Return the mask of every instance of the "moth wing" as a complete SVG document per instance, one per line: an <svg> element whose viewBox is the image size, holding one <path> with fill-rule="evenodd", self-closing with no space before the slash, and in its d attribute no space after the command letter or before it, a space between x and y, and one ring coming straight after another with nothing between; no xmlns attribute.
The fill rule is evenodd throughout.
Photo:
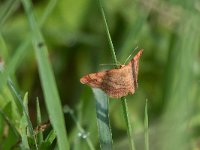
<svg viewBox="0 0 200 150"><path fill-rule="evenodd" d="M132 67L132 73L134 81L134 85L136 89L138 86L138 82L137 84L138 79L139 65L139 60L143 50L140 50L129 63L128 65Z"/></svg>
<svg viewBox="0 0 200 150"><path fill-rule="evenodd" d="M103 79L106 73L107 72L103 71L101 72L100 72L89 74L81 78L80 81L82 84L86 84L94 88L100 88L103 81Z"/></svg>
<svg viewBox="0 0 200 150"><path fill-rule="evenodd" d="M103 81L100 88L110 96L110 97L115 98L119 98L127 95L134 92L133 86L133 82L132 77L130 73L130 69L132 69L128 66L125 66L125 67L118 69L114 69L106 71L106 75L104 75L103 80Z"/></svg>

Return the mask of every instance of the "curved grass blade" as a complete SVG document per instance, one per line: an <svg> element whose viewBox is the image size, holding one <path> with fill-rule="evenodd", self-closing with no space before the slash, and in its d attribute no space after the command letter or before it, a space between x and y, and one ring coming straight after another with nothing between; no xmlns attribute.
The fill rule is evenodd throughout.
<svg viewBox="0 0 200 150"><path fill-rule="evenodd" d="M92 89L95 96L96 102L96 110L97 120L98 130L99 136L100 146L102 150L112 150L112 145L113 143L111 130L110 126L109 117L109 99L107 95L101 90L99 89L94 88Z"/></svg>
<svg viewBox="0 0 200 150"><path fill-rule="evenodd" d="M69 144L67 136L66 128L65 127L64 116L62 110L60 99L56 85L55 79L54 77L52 68L49 61L48 54L48 50L46 45L45 44L44 39L40 31L33 12L32 5L30 0L22 0L22 3L25 9L28 18L29 24L30 27L32 32L33 38L32 38L35 51L36 54L40 77L42 83L42 87L44 92L45 100L47 108L53 128L55 129L57 136L57 140L58 146L60 150L69 150Z"/></svg>

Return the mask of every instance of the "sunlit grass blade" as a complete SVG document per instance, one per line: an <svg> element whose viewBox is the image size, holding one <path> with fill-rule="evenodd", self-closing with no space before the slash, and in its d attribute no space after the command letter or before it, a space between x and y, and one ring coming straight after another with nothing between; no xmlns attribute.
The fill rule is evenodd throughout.
<svg viewBox="0 0 200 150"><path fill-rule="evenodd" d="M145 137L144 135L145 141L145 150L149 150L149 137L148 124L148 100L146 100L145 108L145 112L144 125L144 129L145 133L144 131Z"/></svg>
<svg viewBox="0 0 200 150"><path fill-rule="evenodd" d="M69 106L65 105L63 109L65 113L69 113L73 120L75 122L80 134L81 134L82 138L86 140L87 143L90 150L95 150L95 149L90 139L89 135L87 135L87 133L81 126L79 122L75 116L73 111Z"/></svg>
<svg viewBox="0 0 200 150"><path fill-rule="evenodd" d="M112 135L110 126L109 115L109 99L107 95L101 90L99 89L94 88L92 89L95 96L96 102L96 110L97 120L98 130L99 136L100 146L102 150L111 150L113 146L112 147L113 142L112 139Z"/></svg>
<svg viewBox="0 0 200 150"><path fill-rule="evenodd" d="M33 40L33 44L35 51L36 54L40 77L45 98L45 100L50 119L54 129L56 132L57 136L57 140L58 146L60 150L69 150L69 144L65 127L64 116L62 110L61 104L55 80L53 73L53 71L49 61L48 54L47 46L46 46L42 35L40 31L33 12L32 5L30 0L22 0L23 5L25 9L26 14L28 18L29 24L32 32Z"/></svg>
<svg viewBox="0 0 200 150"><path fill-rule="evenodd" d="M39 100L37 97L36 101L36 105L37 119L37 125L40 125L42 122L41 116L41 112L40 107ZM39 131L37 135L37 141L39 145L43 142L43 135L42 131Z"/></svg>

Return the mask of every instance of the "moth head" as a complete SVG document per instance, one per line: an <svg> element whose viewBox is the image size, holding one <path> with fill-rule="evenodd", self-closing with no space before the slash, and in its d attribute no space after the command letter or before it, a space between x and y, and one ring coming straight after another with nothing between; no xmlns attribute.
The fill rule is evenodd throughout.
<svg viewBox="0 0 200 150"><path fill-rule="evenodd" d="M123 65L121 64L120 63L119 68L121 68L125 67L124 63Z"/></svg>

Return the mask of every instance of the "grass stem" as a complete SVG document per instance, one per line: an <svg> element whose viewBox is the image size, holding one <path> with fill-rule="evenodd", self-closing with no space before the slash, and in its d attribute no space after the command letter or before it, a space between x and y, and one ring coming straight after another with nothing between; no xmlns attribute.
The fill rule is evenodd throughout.
<svg viewBox="0 0 200 150"><path fill-rule="evenodd" d="M145 109L145 116L144 120L145 132L145 150L149 150L149 138L148 125L148 100L146 100Z"/></svg>
<svg viewBox="0 0 200 150"><path fill-rule="evenodd" d="M127 128L127 132L129 139L129 145L131 150L135 150L135 147L133 139L133 133L131 124L129 116L128 109L127 101L125 97L122 97L121 99L123 111L125 121Z"/></svg>
<svg viewBox="0 0 200 150"><path fill-rule="evenodd" d="M101 1L102 0L98 0L102 15L104 22L105 27L108 39L110 47L112 58L114 63L117 64L118 64L117 58L115 52L113 43L111 37L108 26L105 14Z"/></svg>
<svg viewBox="0 0 200 150"><path fill-rule="evenodd" d="M128 113L128 109L127 102L125 97L122 97L121 99L123 111L126 124L127 128L127 132L129 137L129 142L131 150L135 150L134 141L133 143L132 129ZM102 0L98 0L101 11L102 16L103 18L106 31L110 47L112 58L114 63L117 64L118 64L117 58L115 52L115 51L111 37L108 26L104 11L101 1ZM118 65L117 68L119 67Z"/></svg>

